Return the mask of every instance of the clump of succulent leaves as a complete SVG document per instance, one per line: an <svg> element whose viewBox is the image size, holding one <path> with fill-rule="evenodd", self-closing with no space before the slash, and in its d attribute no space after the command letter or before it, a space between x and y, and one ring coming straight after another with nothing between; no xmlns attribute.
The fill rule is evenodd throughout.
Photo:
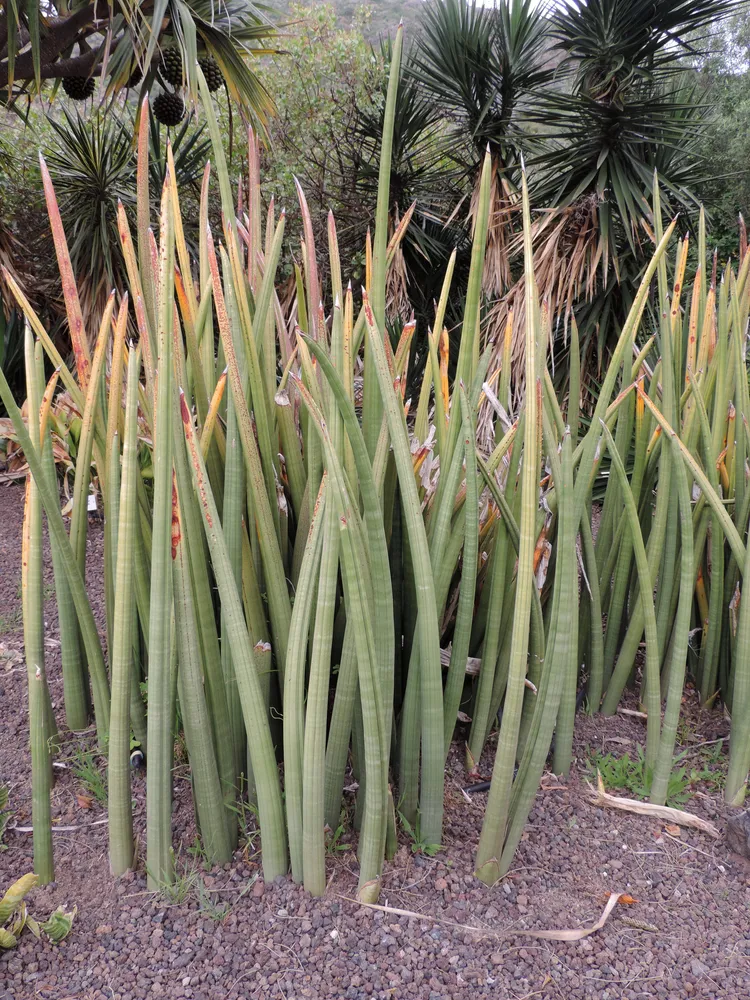
<svg viewBox="0 0 750 1000"><path fill-rule="evenodd" d="M55 945L63 940L70 932L77 908L68 911L61 905L42 923L30 914L25 897L38 883L38 877L32 873L28 873L12 884L0 900L0 949L9 949L15 947L24 929L28 929L38 940L43 935Z"/></svg>

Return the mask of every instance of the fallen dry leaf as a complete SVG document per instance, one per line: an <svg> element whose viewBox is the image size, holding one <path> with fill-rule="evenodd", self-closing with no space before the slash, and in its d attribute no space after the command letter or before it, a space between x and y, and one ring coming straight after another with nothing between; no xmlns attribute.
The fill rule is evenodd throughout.
<svg viewBox="0 0 750 1000"><path fill-rule="evenodd" d="M672 836L679 837L681 834L681 827L675 824L667 824L665 827L665 831Z"/></svg>
<svg viewBox="0 0 750 1000"><path fill-rule="evenodd" d="M414 911L378 904L368 903L343 895L339 897L350 902L356 902L365 907L387 913L420 919L425 919L482 935L501 938L519 936L543 940L566 942L580 941L602 929L623 894L612 892L600 917L593 925L585 928L554 930L531 930L515 928L508 928L502 931L496 931L485 928L479 928Z"/></svg>
<svg viewBox="0 0 750 1000"><path fill-rule="evenodd" d="M694 827L717 839L721 836L715 825L694 814L670 807L657 805L628 798L614 796L606 792L600 773L597 773L597 790L588 783L593 796L589 801L596 806L613 808L678 823L683 826Z"/></svg>
<svg viewBox="0 0 750 1000"><path fill-rule="evenodd" d="M93 798L80 793L76 795L76 799L79 807L87 810L91 808L93 802Z"/></svg>

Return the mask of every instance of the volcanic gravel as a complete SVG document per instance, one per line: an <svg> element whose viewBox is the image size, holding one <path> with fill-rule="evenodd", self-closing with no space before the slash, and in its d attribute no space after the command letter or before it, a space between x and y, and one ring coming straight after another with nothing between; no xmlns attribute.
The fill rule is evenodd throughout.
<svg viewBox="0 0 750 1000"><path fill-rule="evenodd" d="M25 933L16 949L0 953L0 1000L241 1000L300 1000L304 998L470 1000L542 998L619 1000L750 997L750 866L719 841L686 827L671 835L658 820L591 807L585 780L589 751L633 752L644 739L643 723L633 718L580 718L577 722L574 769L566 783L546 774L509 876L492 889L475 879L471 868L487 796L465 797L461 748L455 746L447 770L444 846L433 859L414 852L406 837L385 871L380 911L355 904L357 865L354 850L334 851L328 862L329 886L324 899L314 899L289 879L263 884L258 839L251 831L229 866L207 870L197 854L186 763L176 755L174 839L180 881L169 897L147 891L143 865L145 774L134 772L135 826L140 841L138 870L114 881L108 870L105 809L74 774L76 751L92 742L64 733L52 804L56 824L78 829L54 834L57 882L29 894L29 910L43 920L57 905L78 906L71 934L58 947ZM0 486L0 782L10 785L11 826L31 826L26 683L19 615L20 547L23 492L18 486ZM578 943L556 943L517 936L520 929L588 927L597 920L611 891L628 892L637 902L617 906L603 929ZM32 868L31 835L10 828L0 859L0 890ZM701 713L689 702L685 742L689 752L727 732L721 712ZM101 588L102 525L90 523L89 574L99 626L104 627ZM54 599L46 604L48 669L53 703L61 704L61 684ZM698 790L685 807L723 827L725 808L714 792ZM489 778L490 764L483 759L480 771Z"/></svg>

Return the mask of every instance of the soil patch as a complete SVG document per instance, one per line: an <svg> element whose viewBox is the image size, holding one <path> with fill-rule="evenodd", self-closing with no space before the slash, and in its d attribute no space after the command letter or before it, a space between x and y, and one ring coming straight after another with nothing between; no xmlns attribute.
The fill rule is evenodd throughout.
<svg viewBox="0 0 750 1000"><path fill-rule="evenodd" d="M425 1000L524 1000L528 998L635 1000L639 998L750 997L750 868L720 842L688 828L670 835L658 821L591 807L585 782L593 752L634 755L644 739L644 724L634 717L592 718L577 718L574 768L567 783L545 776L510 875L491 890L473 877L471 868L487 796L466 796L461 747L456 746L448 763L444 846L434 859L415 853L406 839L386 869L381 904L419 914L411 917L361 907L352 901L357 882L357 860L351 849L331 852L327 897L315 900L286 878L265 886L252 825L232 865L207 870L197 850L185 761L176 759L174 839L180 878L169 896L147 892L141 855L138 871L114 881L108 871L105 811L87 766L98 763L87 754L91 741L65 734L53 797L55 825L77 829L55 833L56 883L30 894L30 909L43 917L62 902L79 908L71 935L58 948L25 934L16 950L0 953L0 1000L245 1000L412 999ZM30 826L30 767L19 587L23 489L0 485L0 782L9 784L15 826ZM720 711L702 713L689 697L680 737L687 765L703 768L709 751L720 769L725 722ZM603 930L577 944L560 944L513 936L514 929L584 927L598 919L610 891L628 892L638 903L617 906ZM11 829L0 857L0 890L32 868L30 834ZM62 701L58 635L51 569L47 564L47 660L53 703ZM724 827L724 807L712 781L693 784L685 807ZM95 614L102 630L101 572L102 529L90 523L89 584L96 589ZM145 775L134 774L135 826L143 839ZM489 778L488 761L479 768Z"/></svg>

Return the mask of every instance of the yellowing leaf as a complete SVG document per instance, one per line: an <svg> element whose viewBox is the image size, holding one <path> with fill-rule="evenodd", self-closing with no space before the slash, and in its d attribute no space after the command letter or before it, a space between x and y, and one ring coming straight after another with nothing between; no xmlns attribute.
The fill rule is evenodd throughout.
<svg viewBox="0 0 750 1000"><path fill-rule="evenodd" d="M5 949L9 949L15 947L17 943L16 938L8 931L0 927L0 948Z"/></svg>
<svg viewBox="0 0 750 1000"><path fill-rule="evenodd" d="M66 911L62 905L51 914L47 921L41 925L40 929L48 936L53 943L57 944L67 936L71 929L73 921L77 911L75 906L72 911Z"/></svg>
<svg viewBox="0 0 750 1000"><path fill-rule="evenodd" d="M18 907L14 915L12 920L6 928L17 940L19 938L26 924L28 915L28 911L25 903L21 903Z"/></svg>
<svg viewBox="0 0 750 1000"><path fill-rule="evenodd" d="M6 892L0 901L0 925L5 924L8 920L18 905L31 889L35 887L38 881L37 876L32 873L28 873L16 881Z"/></svg>

